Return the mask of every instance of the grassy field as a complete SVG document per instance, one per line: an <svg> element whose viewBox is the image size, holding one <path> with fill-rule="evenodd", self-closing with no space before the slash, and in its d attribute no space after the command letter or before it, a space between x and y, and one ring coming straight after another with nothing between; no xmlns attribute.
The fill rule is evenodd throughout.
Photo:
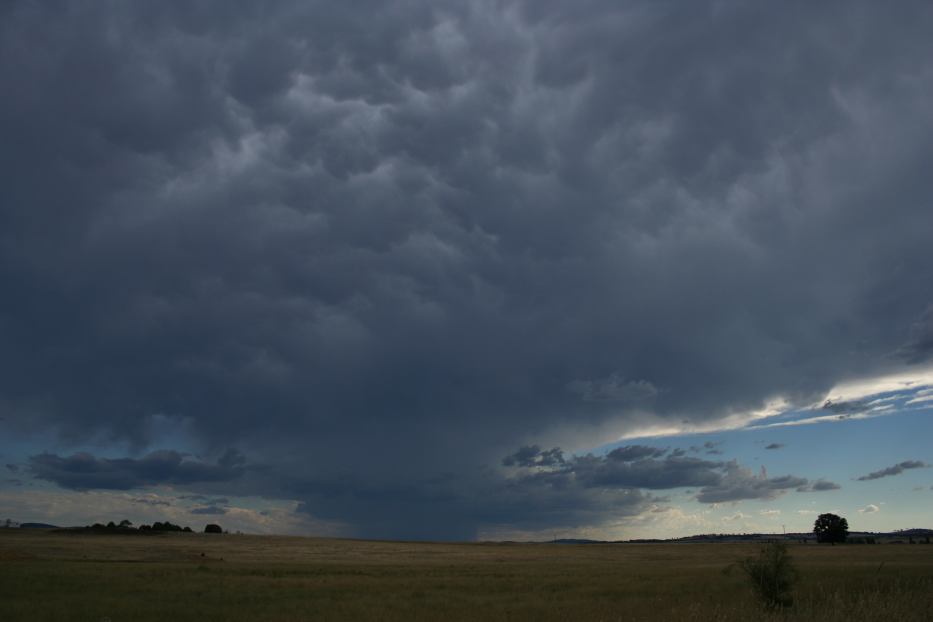
<svg viewBox="0 0 933 622"><path fill-rule="evenodd" d="M730 564L757 551L757 546L741 544L634 544L612 545L493 544L424 544L255 536L172 534L147 536L58 534L25 530L0 530L0 621L27 620L160 621L205 620L563 620L933 620L933 545L791 546L791 553L801 574L793 608L788 613L766 614L759 608L741 571L722 572Z"/></svg>

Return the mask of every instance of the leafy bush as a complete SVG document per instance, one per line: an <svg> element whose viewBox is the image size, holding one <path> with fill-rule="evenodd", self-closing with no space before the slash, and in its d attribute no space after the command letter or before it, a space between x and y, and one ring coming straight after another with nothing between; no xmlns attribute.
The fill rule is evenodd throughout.
<svg viewBox="0 0 933 622"><path fill-rule="evenodd" d="M775 541L763 546L756 557L747 558L739 562L739 566L751 583L754 591L759 600L766 609L775 610L791 606L793 602L792 589L798 578L798 574L785 542Z"/></svg>

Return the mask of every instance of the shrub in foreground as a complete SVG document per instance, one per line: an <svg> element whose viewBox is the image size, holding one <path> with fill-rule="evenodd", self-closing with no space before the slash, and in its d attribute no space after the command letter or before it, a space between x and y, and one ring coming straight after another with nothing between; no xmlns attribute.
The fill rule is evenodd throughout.
<svg viewBox="0 0 933 622"><path fill-rule="evenodd" d="M790 607L793 603L792 590L799 576L785 542L776 541L763 545L757 556L744 559L739 563L739 567L748 578L759 601L766 609L775 610Z"/></svg>

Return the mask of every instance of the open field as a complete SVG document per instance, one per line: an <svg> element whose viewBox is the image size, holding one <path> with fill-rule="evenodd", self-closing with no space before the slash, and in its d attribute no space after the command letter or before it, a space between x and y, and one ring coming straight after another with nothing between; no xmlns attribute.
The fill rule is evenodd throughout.
<svg viewBox="0 0 933 622"><path fill-rule="evenodd" d="M59 534L26 530L1 530L0 535L0 620L153 620L445 620L753 620L933 620L933 545L791 546L791 553L802 574L790 615L767 615L758 607L741 572L722 572L729 564L758 550L754 544L633 544L609 545L495 544L423 544L278 537L171 534L147 536Z"/></svg>

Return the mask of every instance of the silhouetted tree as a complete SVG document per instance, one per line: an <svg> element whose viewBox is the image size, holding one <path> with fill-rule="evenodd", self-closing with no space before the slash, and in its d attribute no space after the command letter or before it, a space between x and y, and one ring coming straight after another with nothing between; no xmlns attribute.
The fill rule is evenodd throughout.
<svg viewBox="0 0 933 622"><path fill-rule="evenodd" d="M152 531L157 531L180 532L184 529L179 525L174 524L168 521L164 522L154 522L152 526Z"/></svg>
<svg viewBox="0 0 933 622"><path fill-rule="evenodd" d="M846 519L831 513L826 513L818 516L814 525L814 532L818 542L825 543L827 542L832 544L845 542L848 535L848 524Z"/></svg>
<svg viewBox="0 0 933 622"><path fill-rule="evenodd" d="M126 519L122 519L118 526L121 528L128 528L132 527L133 523L130 520Z"/></svg>
<svg viewBox="0 0 933 622"><path fill-rule="evenodd" d="M204 529L204 533L218 533L222 534L223 532L222 528L216 524L207 524Z"/></svg>

